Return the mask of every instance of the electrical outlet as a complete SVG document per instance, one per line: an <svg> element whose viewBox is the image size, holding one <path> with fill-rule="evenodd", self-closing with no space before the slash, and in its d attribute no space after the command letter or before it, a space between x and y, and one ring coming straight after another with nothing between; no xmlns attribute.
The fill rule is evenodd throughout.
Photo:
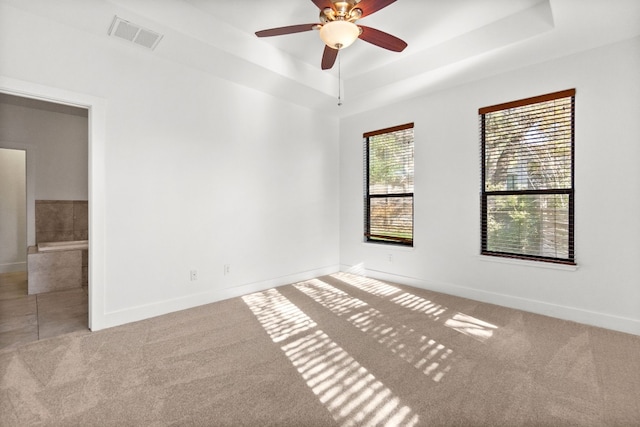
<svg viewBox="0 0 640 427"><path fill-rule="evenodd" d="M198 277L198 273L197 270L190 270L190 281L197 281Z"/></svg>
<svg viewBox="0 0 640 427"><path fill-rule="evenodd" d="M224 275L226 275L230 274L230 264L225 264L224 267Z"/></svg>
<svg viewBox="0 0 640 427"><path fill-rule="evenodd" d="M389 263L393 263L393 254L388 254L388 261Z"/></svg>

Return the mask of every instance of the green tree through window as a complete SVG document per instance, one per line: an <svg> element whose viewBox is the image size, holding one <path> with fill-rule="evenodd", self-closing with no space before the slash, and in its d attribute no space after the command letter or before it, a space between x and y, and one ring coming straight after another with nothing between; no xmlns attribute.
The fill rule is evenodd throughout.
<svg viewBox="0 0 640 427"><path fill-rule="evenodd" d="M574 104L575 90L560 92L480 109L482 164L482 254L505 256L574 264Z"/></svg>
<svg viewBox="0 0 640 427"><path fill-rule="evenodd" d="M371 132L364 134L365 152L365 235L366 241L407 245L411 246L413 242L413 195L414 181L413 177L414 167L413 132L413 123L405 125Z"/></svg>

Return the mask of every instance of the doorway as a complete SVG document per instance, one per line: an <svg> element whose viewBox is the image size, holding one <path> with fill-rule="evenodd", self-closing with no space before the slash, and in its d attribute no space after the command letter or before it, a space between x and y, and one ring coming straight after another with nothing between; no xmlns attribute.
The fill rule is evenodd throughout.
<svg viewBox="0 0 640 427"><path fill-rule="evenodd" d="M90 282L88 268L84 268L84 287L70 291L32 295L26 293L27 247L30 252L36 247L38 234L36 217L38 202L43 200L59 202L62 207L73 201L83 201L85 209L85 224L90 221L86 209L89 196L89 155L89 113L87 108L54 103L47 100L29 98L7 93L0 93L0 160L5 167L1 167L6 189L0 183L0 197L10 197L11 203L3 203L0 215L0 237L1 241L0 258L0 303L3 307L3 317L17 311L26 314L25 320L36 327L35 334L17 325L13 334L21 339L44 338L81 329L88 331L90 325L88 287ZM47 240L52 239L70 240L69 236L41 235ZM60 230L60 218L51 218L55 224L50 228ZM89 227L85 226L84 239L88 237ZM55 318L55 323L43 321ZM13 298L10 304L6 301L7 297ZM6 334L0 341L7 342Z"/></svg>
<svg viewBox="0 0 640 427"><path fill-rule="evenodd" d="M26 224L27 220L26 207L26 151L18 149L0 148L0 251L0 273L6 273L26 270L27 237Z"/></svg>
<svg viewBox="0 0 640 427"><path fill-rule="evenodd" d="M0 76L0 93L10 94L22 97L52 102L62 105L69 105L87 109L89 114L88 121L88 167L89 189L89 266L88 277L89 287L88 291L89 297L88 310L89 328L94 331L119 324L119 318L106 312L105 308L106 298L105 238L106 234L106 200L107 196L105 160L106 156L107 102L104 98L22 80ZM30 172L30 157L27 149L27 176ZM36 203L28 198L27 204ZM27 233L29 239L29 223ZM27 186L31 187L28 180Z"/></svg>

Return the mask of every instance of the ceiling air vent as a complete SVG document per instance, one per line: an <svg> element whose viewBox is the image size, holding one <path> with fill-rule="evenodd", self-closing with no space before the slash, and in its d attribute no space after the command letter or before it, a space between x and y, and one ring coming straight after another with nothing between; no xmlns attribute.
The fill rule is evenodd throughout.
<svg viewBox="0 0 640 427"><path fill-rule="evenodd" d="M122 19L115 15L113 21L109 29L109 35L129 41L150 49L154 49L162 38L162 35Z"/></svg>

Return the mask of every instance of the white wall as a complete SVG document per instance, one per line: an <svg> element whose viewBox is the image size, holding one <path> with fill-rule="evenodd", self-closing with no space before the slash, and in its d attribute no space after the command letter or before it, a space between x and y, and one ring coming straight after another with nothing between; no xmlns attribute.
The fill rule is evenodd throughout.
<svg viewBox="0 0 640 427"><path fill-rule="evenodd" d="M26 152L22 150L0 149L0 273L20 271L26 271Z"/></svg>
<svg viewBox="0 0 640 427"><path fill-rule="evenodd" d="M88 196L88 153L87 117L61 113L0 102L0 146L19 144L33 149L36 156L35 199L40 200L87 200Z"/></svg>
<svg viewBox="0 0 640 427"><path fill-rule="evenodd" d="M340 213L341 261L343 269L357 268L375 277L390 279L426 288L582 322L640 334L640 220L640 143L640 39L635 39L519 70L345 119L340 124L340 164L341 182ZM478 108L570 88L576 88L576 244L577 270L548 268L538 263L499 263L478 255L480 246ZM415 122L415 247L410 250L363 243L362 166L362 133L408 122ZM393 263L386 256L392 253Z"/></svg>
<svg viewBox="0 0 640 427"><path fill-rule="evenodd" d="M88 195L105 209L104 255L94 261L104 265L104 286L89 291L100 299L97 328L106 327L204 303L258 289L338 269L338 121L164 59L149 51L108 38L92 36L9 7L3 8L2 39L13 42L0 44L0 76L99 98L105 100L104 146L90 145L90 164L104 165L104 174L90 174L93 182L104 181L104 193ZM189 270L198 269L198 281L189 282ZM230 264L230 274L224 275L223 265ZM48 43L41 43L45 33Z"/></svg>

